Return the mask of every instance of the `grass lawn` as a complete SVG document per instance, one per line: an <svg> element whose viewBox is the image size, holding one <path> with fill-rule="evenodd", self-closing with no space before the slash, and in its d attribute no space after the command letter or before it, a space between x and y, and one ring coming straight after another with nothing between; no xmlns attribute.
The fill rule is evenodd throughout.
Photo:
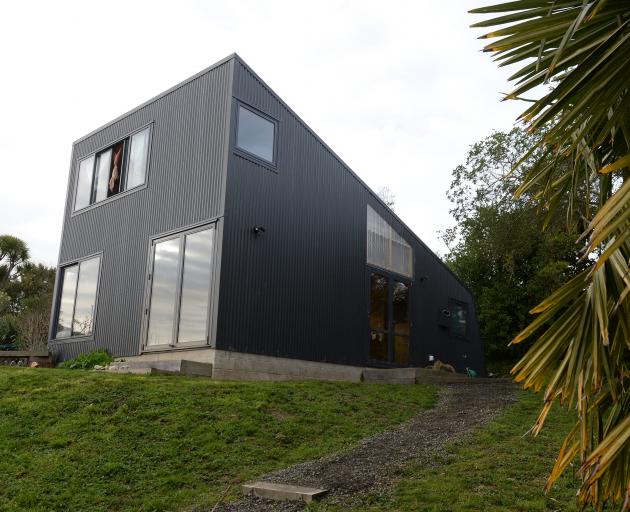
<svg viewBox="0 0 630 512"><path fill-rule="evenodd" d="M541 434L535 438L530 435L523 436L533 424L541 404L539 396L521 392L518 401L488 426L474 434L449 445L446 451L438 456L434 467L420 466L410 467L403 475L390 494L383 496L371 496L365 499L362 505L350 510L357 511L469 512L473 511L498 512L576 511L575 498L578 480L571 475L565 475L545 497L543 488L564 435L572 426L574 418L571 414L559 408L551 413ZM317 512L344 510L328 506L324 503L309 509Z"/></svg>
<svg viewBox="0 0 630 512"><path fill-rule="evenodd" d="M338 450L364 437L404 421L435 402L435 390L426 386L408 386L310 382L258 382L246 383L224 382L175 376L140 376L107 374L84 371L0 368L0 511L124 511L190 510L199 504L213 505L228 484L232 484L230 495L239 494L238 484L272 470Z"/></svg>

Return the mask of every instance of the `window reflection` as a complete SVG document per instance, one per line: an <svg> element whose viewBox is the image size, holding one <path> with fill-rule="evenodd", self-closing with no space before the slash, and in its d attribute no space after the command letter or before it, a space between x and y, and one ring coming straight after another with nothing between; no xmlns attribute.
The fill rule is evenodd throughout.
<svg viewBox="0 0 630 512"><path fill-rule="evenodd" d="M371 278L370 317L370 325L372 329L386 329L388 320L388 280L386 277L372 273Z"/></svg>
<svg viewBox="0 0 630 512"><path fill-rule="evenodd" d="M398 336L398 335L394 337L394 362L397 364L409 364L409 336Z"/></svg>
<svg viewBox="0 0 630 512"><path fill-rule="evenodd" d="M408 285L400 282L394 282L392 291L393 311L394 332L402 334L409 334L409 289Z"/></svg>
<svg viewBox="0 0 630 512"><path fill-rule="evenodd" d="M147 337L147 345L154 345L171 344L173 340L173 330L175 315L176 291L177 291L180 239L176 238L155 244L154 252L154 260L149 317L149 325Z"/></svg>
<svg viewBox="0 0 630 512"><path fill-rule="evenodd" d="M72 318L78 273L78 265L63 269L63 281L57 318L56 338L63 338L71 336L72 330Z"/></svg>
<svg viewBox="0 0 630 512"><path fill-rule="evenodd" d="M75 304L75 309L72 327L72 335L91 335L93 331L95 306L95 300L97 289L99 262L99 258L82 261L79 268L79 276Z"/></svg>
<svg viewBox="0 0 630 512"><path fill-rule="evenodd" d="M460 303L453 303L450 308L451 316L451 331L453 335L460 337L465 338L467 334L467 305Z"/></svg>
<svg viewBox="0 0 630 512"><path fill-rule="evenodd" d="M147 128L131 137L128 166L126 190L144 184L147 164L149 143L149 138L150 130Z"/></svg>
<svg viewBox="0 0 630 512"><path fill-rule="evenodd" d="M187 342L202 341L206 340L209 301L211 285L212 255L213 235L214 229L191 234L186 236L180 314L178 342Z"/></svg>
<svg viewBox="0 0 630 512"><path fill-rule="evenodd" d="M96 257L75 264L62 269L62 281L57 314L57 322L55 334L55 338L66 338L72 336L85 336L93 334L100 258Z"/></svg>
<svg viewBox="0 0 630 512"><path fill-rule="evenodd" d="M274 123L244 107L239 105L238 112L237 147L249 152L269 162L274 162L274 137L275 127Z"/></svg>

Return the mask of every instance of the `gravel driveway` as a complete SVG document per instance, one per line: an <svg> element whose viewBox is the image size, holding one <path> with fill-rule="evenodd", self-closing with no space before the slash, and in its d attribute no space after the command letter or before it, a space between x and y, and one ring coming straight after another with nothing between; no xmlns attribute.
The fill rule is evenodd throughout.
<svg viewBox="0 0 630 512"><path fill-rule="evenodd" d="M434 408L421 413L397 428L365 439L352 449L316 460L298 464L274 473L262 476L259 480L322 488L330 490L324 501L350 506L364 495L385 492L406 463L411 461L431 464L436 453L441 451L445 444L469 432L491 420L507 405L514 401L517 387L508 380L474 380L440 386L438 402ZM290 512L302 510L305 505L299 502L279 502L247 497L236 502L217 506L213 512L285 511Z"/></svg>

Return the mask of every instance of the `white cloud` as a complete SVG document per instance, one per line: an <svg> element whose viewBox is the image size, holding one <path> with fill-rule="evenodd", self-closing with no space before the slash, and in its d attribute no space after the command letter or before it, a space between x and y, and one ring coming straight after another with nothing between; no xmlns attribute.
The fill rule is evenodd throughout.
<svg viewBox="0 0 630 512"><path fill-rule="evenodd" d="M499 102L499 91L508 91L507 71L498 69L488 56L481 54L478 33L467 27L476 19L465 11L481 2L462 1L438 2L393 1L389 2L322 1L315 4L291 1L179 2L114 0L107 2L13 2L4 6L0 27L0 70L0 162L0 230L24 238L36 260L56 264L72 141L236 50L290 106L374 189L387 185L396 195L398 213L432 249L443 251L436 232L450 224L446 195L451 170L464 159L469 145L496 129L508 129L523 105Z"/></svg>

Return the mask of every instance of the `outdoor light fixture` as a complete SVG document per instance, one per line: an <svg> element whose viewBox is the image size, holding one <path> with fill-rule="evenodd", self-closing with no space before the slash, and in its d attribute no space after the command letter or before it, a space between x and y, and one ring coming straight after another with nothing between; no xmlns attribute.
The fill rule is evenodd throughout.
<svg viewBox="0 0 630 512"><path fill-rule="evenodd" d="M265 230L264 226L258 225L257 225L252 228L253 233L257 236L265 232Z"/></svg>

